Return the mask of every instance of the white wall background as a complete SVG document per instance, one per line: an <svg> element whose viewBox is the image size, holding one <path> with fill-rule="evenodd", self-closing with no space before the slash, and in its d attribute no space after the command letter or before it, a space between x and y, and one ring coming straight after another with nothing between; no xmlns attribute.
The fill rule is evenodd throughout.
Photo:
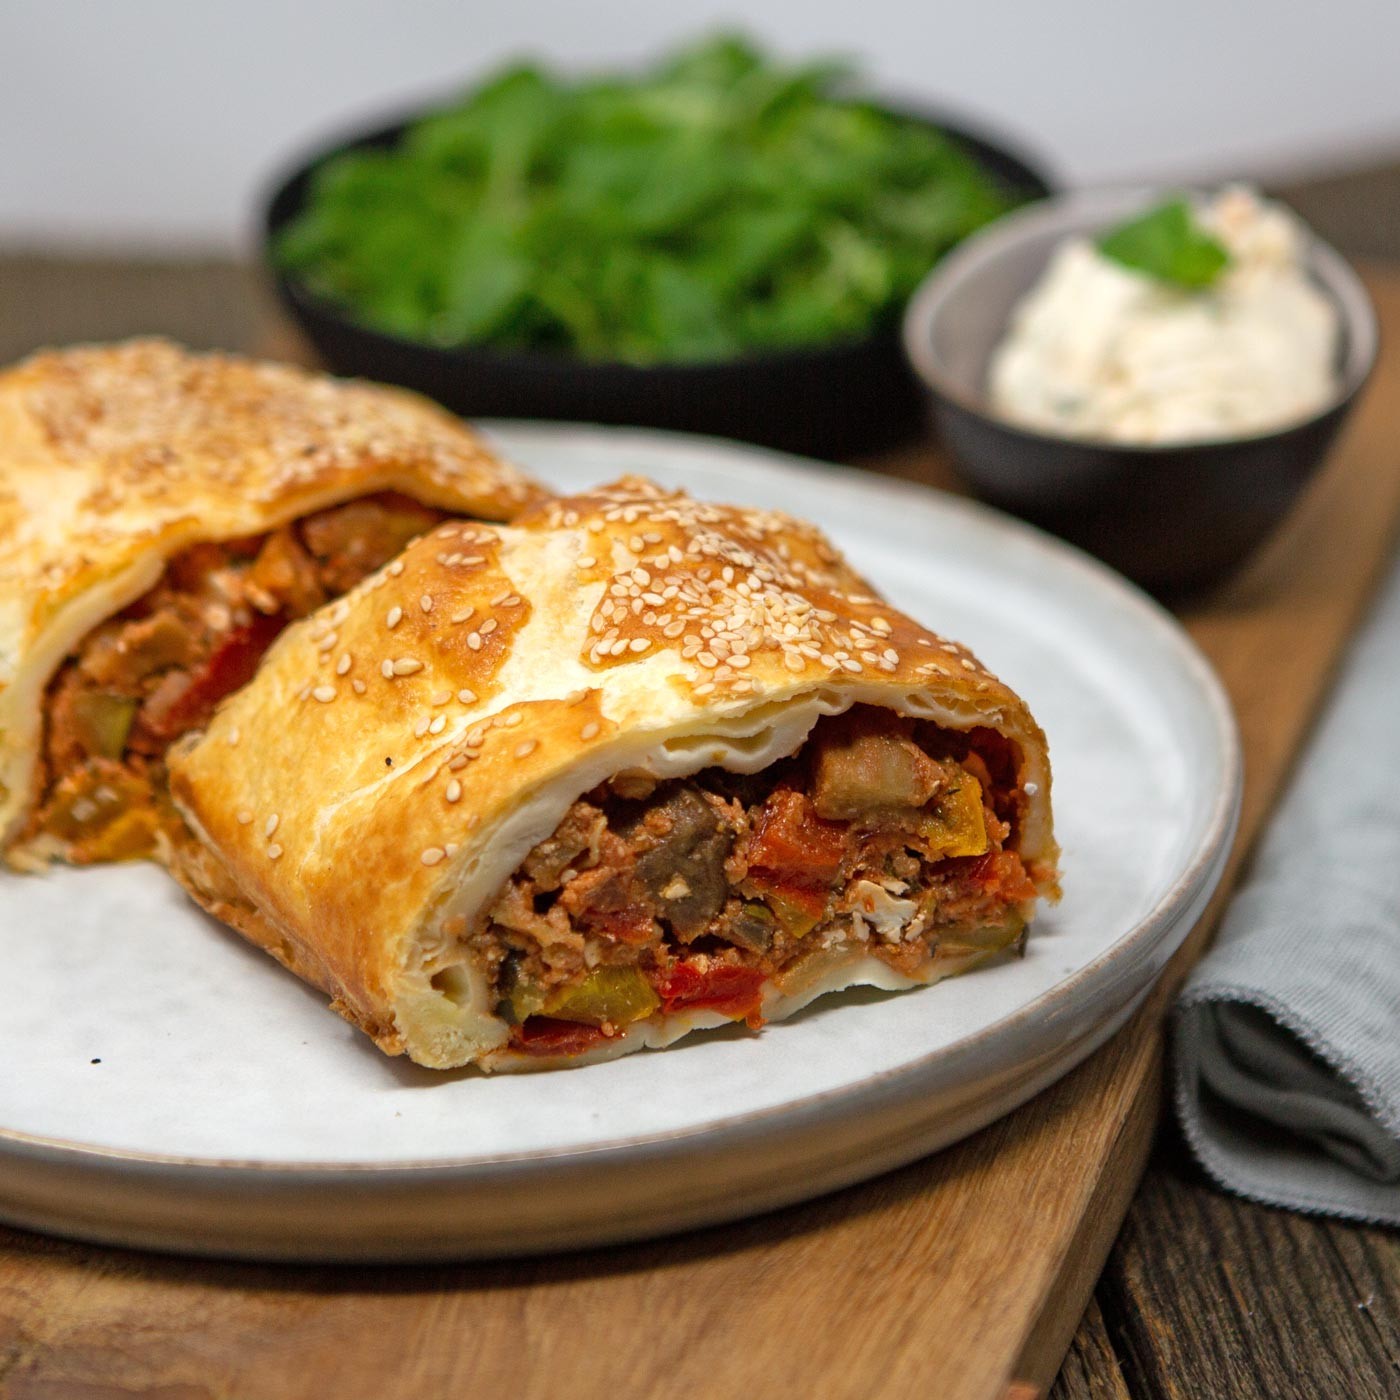
<svg viewBox="0 0 1400 1400"><path fill-rule="evenodd" d="M1064 177L1077 183L1126 177L1290 176L1400 150L1400 0L962 0L749 0L741 7L696 0L106 0L0 0L0 242L16 245L227 249L248 243L255 199L269 172L311 140L422 94L450 88L509 56L532 53L575 67L641 60L698 29L736 22L789 53L854 52L881 88L926 97L991 121L1043 152Z"/></svg>

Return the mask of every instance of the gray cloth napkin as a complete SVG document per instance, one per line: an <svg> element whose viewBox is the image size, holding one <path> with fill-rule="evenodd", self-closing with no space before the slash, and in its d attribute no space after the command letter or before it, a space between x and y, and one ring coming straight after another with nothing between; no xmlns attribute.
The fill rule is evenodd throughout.
<svg viewBox="0 0 1400 1400"><path fill-rule="evenodd" d="M1252 876L1233 901L1212 950L1195 969L1178 1002L1174 1031L1176 1104L1185 1135L1205 1169L1224 1187L1268 1204L1400 1226L1400 569L1397 565L1347 661L1328 708L1257 854Z"/></svg>

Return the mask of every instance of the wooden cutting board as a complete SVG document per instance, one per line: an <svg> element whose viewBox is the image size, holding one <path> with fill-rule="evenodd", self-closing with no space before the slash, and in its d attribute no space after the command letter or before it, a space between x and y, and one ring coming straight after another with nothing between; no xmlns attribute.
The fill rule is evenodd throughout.
<svg viewBox="0 0 1400 1400"><path fill-rule="evenodd" d="M0 1229L0 1400L322 1400L380 1400L445 1395L614 1400L623 1395L850 1397L913 1396L974 1400L1036 1395L1052 1380L1139 1179L1161 1106L1162 1023L1176 986L1207 940L1222 894L1133 1022L1078 1070L1017 1112L954 1148L862 1186L756 1220L653 1243L547 1259L428 1268L316 1268L210 1264L88 1247ZM1222 676L1236 706L1245 740L1246 784L1241 833L1227 889L1277 793L1389 552L1400 516L1400 349L1386 348L1369 392L1331 462L1274 542L1229 586L1183 618ZM952 484L946 465L932 448L875 462L879 469L944 487ZM1400 346L1400 270L1370 274L1387 348Z"/></svg>

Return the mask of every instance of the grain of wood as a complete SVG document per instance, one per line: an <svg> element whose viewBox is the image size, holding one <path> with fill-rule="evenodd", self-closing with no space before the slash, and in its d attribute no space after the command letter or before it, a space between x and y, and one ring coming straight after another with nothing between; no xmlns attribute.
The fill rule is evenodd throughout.
<svg viewBox="0 0 1400 1400"><path fill-rule="evenodd" d="M1097 1302L1091 1301L1069 1347L1058 1375L1048 1394L1048 1400L1134 1400L1122 1373L1113 1345Z"/></svg>
<svg viewBox="0 0 1400 1400"><path fill-rule="evenodd" d="M177 1400L258 1395L269 1400L388 1400L454 1391L556 1397L563 1382L572 1400L650 1394L858 1397L937 1395L952 1400L1003 1400L1014 1380L1047 1389L1141 1168L1143 1115L1155 1112L1162 1016L1202 932L1132 1022L1088 1063L1015 1114L939 1156L804 1207L675 1240L554 1259L424 1270L273 1269L160 1259L0 1233L0 1397L133 1393ZM1187 620L1233 694L1247 738L1246 839L1258 828L1373 582L1400 507L1400 476L1393 464L1400 358L1389 357L1355 426L1280 543L1238 584ZM1392 343L1400 339L1400 276L1373 281ZM944 482L947 466L927 451L884 464L905 476ZM1176 1247L1169 1231L1152 1248Z"/></svg>
<svg viewBox="0 0 1400 1400"><path fill-rule="evenodd" d="M1400 1394L1393 1315L1400 1292L1394 1270L1400 1258L1400 1243L1380 1233L1262 1208L1210 1189L1192 1173L1170 1168L1149 1175L1098 1293L1132 1393L1168 1400L1315 1400L1336 1395L1351 1400L1380 1400ZM1375 1247L1378 1257L1364 1263L1359 1257Z"/></svg>

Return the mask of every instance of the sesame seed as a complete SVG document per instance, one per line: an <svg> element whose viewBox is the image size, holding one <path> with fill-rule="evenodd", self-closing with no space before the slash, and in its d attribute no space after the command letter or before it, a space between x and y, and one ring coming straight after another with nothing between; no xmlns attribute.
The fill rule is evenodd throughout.
<svg viewBox="0 0 1400 1400"><path fill-rule="evenodd" d="M354 691L357 695L365 695L367 688L365 683L357 678L352 680L351 684Z"/></svg>
<svg viewBox="0 0 1400 1400"><path fill-rule="evenodd" d="M1026 795L1032 797L1036 796L1040 790L1038 784L1033 781L1028 781L1023 784L1023 789Z"/></svg>
<svg viewBox="0 0 1400 1400"><path fill-rule="evenodd" d="M486 620L482 625L480 629L480 634L484 637L495 631L498 625L497 620L493 617Z"/></svg>
<svg viewBox="0 0 1400 1400"><path fill-rule="evenodd" d="M441 862L446 856L446 851L439 847L429 847L422 852L420 858L423 865L431 867Z"/></svg>
<svg viewBox="0 0 1400 1400"><path fill-rule="evenodd" d="M397 577L403 573L404 569L404 564L401 559L395 560L388 565L386 571L390 576Z"/></svg>
<svg viewBox="0 0 1400 1400"><path fill-rule="evenodd" d="M430 703L435 706L440 706L447 703L451 700L452 696L451 692L447 690L442 690L433 694Z"/></svg>
<svg viewBox="0 0 1400 1400"><path fill-rule="evenodd" d="M595 721L590 721L581 728L580 735L581 739L585 741L590 741L600 733L601 727L599 723Z"/></svg>
<svg viewBox="0 0 1400 1400"><path fill-rule="evenodd" d="M716 688L715 682L707 681L694 687L693 694L697 696L702 696L713 692Z"/></svg>
<svg viewBox="0 0 1400 1400"><path fill-rule="evenodd" d="M253 820L253 813L245 809L238 812L236 818L238 823L245 826L251 824Z"/></svg>
<svg viewBox="0 0 1400 1400"><path fill-rule="evenodd" d="M630 646L631 651L635 653L640 653L649 649L651 645L650 639L642 637L632 639Z"/></svg>
<svg viewBox="0 0 1400 1400"><path fill-rule="evenodd" d="M449 782L444 794L446 802L454 804L460 800L463 791L461 783L456 778Z"/></svg>
<svg viewBox="0 0 1400 1400"><path fill-rule="evenodd" d="M270 839L277 830L280 820L279 814L274 813L267 818L264 828L264 834L265 838Z"/></svg>
<svg viewBox="0 0 1400 1400"><path fill-rule="evenodd" d="M278 860L283 854L283 848L280 844L274 843L267 847L267 854L270 859L274 861Z"/></svg>
<svg viewBox="0 0 1400 1400"><path fill-rule="evenodd" d="M597 560L595 556L587 555L579 558L577 562L580 569L589 569L593 567L597 564Z"/></svg>
<svg viewBox="0 0 1400 1400"><path fill-rule="evenodd" d="M505 716L499 720L500 724L507 728L516 727L522 723L524 716L518 711Z"/></svg>
<svg viewBox="0 0 1400 1400"><path fill-rule="evenodd" d="M351 669L352 661L351 657L348 653L342 655L336 665L336 674L343 677Z"/></svg>
<svg viewBox="0 0 1400 1400"><path fill-rule="evenodd" d="M229 747L237 747L241 741L241 732L237 727L233 727L229 731L226 737L226 742Z"/></svg>
<svg viewBox="0 0 1400 1400"><path fill-rule="evenodd" d="M458 754L451 759L447 766L450 771L457 772L465 768L470 760L467 754Z"/></svg>
<svg viewBox="0 0 1400 1400"><path fill-rule="evenodd" d="M533 752L538 745L538 741L532 738L524 741L516 747L514 754L517 759L523 759Z"/></svg>
<svg viewBox="0 0 1400 1400"><path fill-rule="evenodd" d="M423 717L417 722L414 729L414 737L421 738L427 733L429 726L429 721L427 717Z"/></svg>
<svg viewBox="0 0 1400 1400"><path fill-rule="evenodd" d="M467 644L470 649L474 651L479 651L483 644L481 635L479 631L474 631L467 636Z"/></svg>
<svg viewBox="0 0 1400 1400"><path fill-rule="evenodd" d="M394 676L394 664L392 660L385 659L381 665L381 674L387 679L392 679Z"/></svg>
<svg viewBox="0 0 1400 1400"><path fill-rule="evenodd" d="M386 626L390 629L395 628L401 620L404 612L400 606L394 605L389 611L386 617Z"/></svg>
<svg viewBox="0 0 1400 1400"><path fill-rule="evenodd" d="M337 693L335 687L330 685L320 685L315 688L312 693L313 698L322 703L330 703L335 699Z"/></svg>
<svg viewBox="0 0 1400 1400"><path fill-rule="evenodd" d="M446 724L446 716L439 715L431 721L428 727L429 733L436 735L442 733Z"/></svg>
<svg viewBox="0 0 1400 1400"><path fill-rule="evenodd" d="M426 614L432 611L433 605L433 600L430 595L425 594L420 597L419 604L421 611Z"/></svg>
<svg viewBox="0 0 1400 1400"><path fill-rule="evenodd" d="M475 613L476 609L470 606L465 609L453 614L450 619L451 623L455 625L459 625L469 620Z"/></svg>
<svg viewBox="0 0 1400 1400"><path fill-rule="evenodd" d="M458 690L456 698L461 704L473 704L477 699L476 693L466 687Z"/></svg>
<svg viewBox="0 0 1400 1400"><path fill-rule="evenodd" d="M412 658L399 658L393 662L393 674L400 677L414 674L422 669L424 663Z"/></svg>

